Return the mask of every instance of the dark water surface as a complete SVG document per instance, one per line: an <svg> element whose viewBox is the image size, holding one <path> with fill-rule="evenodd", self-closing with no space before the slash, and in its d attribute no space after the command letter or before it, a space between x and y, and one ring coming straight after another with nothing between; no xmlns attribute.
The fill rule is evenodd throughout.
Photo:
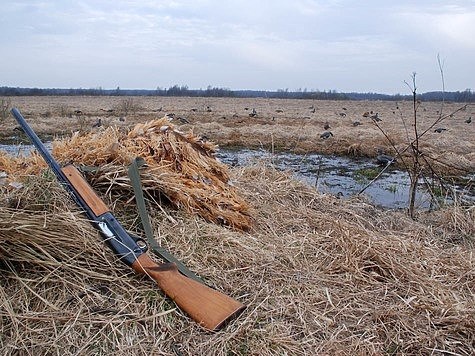
<svg viewBox="0 0 475 356"><path fill-rule="evenodd" d="M380 172L384 167L378 166L376 162L369 159L360 159L314 154L303 155L288 153L272 153L262 150L227 150L221 149L217 155L223 162L233 165L248 165L252 160L263 159L278 169L291 171L296 178L316 187L322 192L348 197L358 194L372 179L365 176L364 171ZM387 208L397 209L406 208L408 203L410 182L408 174L404 172L390 167L374 182L366 188L362 194L369 198L376 205ZM417 190L416 207L428 209L432 206L430 196L423 188ZM460 187L452 187L469 200L475 202L475 196L471 195Z"/></svg>

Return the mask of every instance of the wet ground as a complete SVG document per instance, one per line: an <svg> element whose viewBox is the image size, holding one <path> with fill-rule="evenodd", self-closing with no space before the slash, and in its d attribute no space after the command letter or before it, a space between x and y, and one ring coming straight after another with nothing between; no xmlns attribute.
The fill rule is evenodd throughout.
<svg viewBox="0 0 475 356"><path fill-rule="evenodd" d="M233 166L244 166L249 164L254 160L263 160L278 169L290 171L296 178L316 187L322 192L338 195L343 198L361 194L365 196L376 205L386 208L395 209L407 208L409 188L409 177L405 172L389 167L380 177L370 184L374 177L384 168L371 160L312 154L303 155L287 153L272 153L262 150L252 150L246 149L234 150L220 149L217 156L223 162ZM419 187L416 202L416 207L424 209L436 207L425 189ZM0 150L5 151L13 155L28 154L33 147L28 145L10 145L0 144ZM459 195L471 203L475 203L475 196L472 192L468 192L461 187L453 186ZM451 198L441 197L440 199L450 203Z"/></svg>
<svg viewBox="0 0 475 356"><path fill-rule="evenodd" d="M220 149L218 156L222 161L232 165L245 165L256 159L263 159L278 169L291 171L295 177L309 184L317 187L319 191L338 195L344 198L358 194L364 189L363 195L369 198L374 204L385 208L400 209L407 207L410 182L407 173L390 167L375 181L368 185L373 179L384 167L379 166L376 162L366 159L358 159L314 154L302 155L287 153L272 153L262 150L228 150ZM434 206L427 191L420 187L415 201L418 208L428 209ZM475 196L471 195L460 187L453 186L457 191L470 201L475 202ZM441 199L450 202L449 198L441 197Z"/></svg>

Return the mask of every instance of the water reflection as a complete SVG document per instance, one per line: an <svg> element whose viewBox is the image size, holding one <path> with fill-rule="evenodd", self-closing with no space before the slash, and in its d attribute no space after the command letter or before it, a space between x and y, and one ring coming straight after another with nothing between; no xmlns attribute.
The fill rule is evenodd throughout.
<svg viewBox="0 0 475 356"><path fill-rule="evenodd" d="M366 159L359 159L313 154L301 155L289 153L278 153L272 154L263 150L229 150L221 149L217 155L223 162L234 165L246 165L257 159L263 159L270 163L279 170L290 170L296 178L317 187L319 191L347 197L358 194L372 180L359 173L373 170L379 172L382 168L374 161ZM387 208L399 209L407 208L410 183L408 174L397 169L389 168L362 193L370 199L374 204ZM418 189L416 199L416 207L426 209L431 207L430 195L422 189Z"/></svg>

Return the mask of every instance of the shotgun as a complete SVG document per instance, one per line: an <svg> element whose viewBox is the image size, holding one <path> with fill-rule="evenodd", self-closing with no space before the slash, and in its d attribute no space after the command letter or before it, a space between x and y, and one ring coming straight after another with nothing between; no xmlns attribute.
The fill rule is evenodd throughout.
<svg viewBox="0 0 475 356"><path fill-rule="evenodd" d="M180 274L175 263L155 263L146 252L147 247L142 239L131 236L117 220L106 205L87 182L79 171L71 163L61 168L17 109L13 108L11 112L35 147L42 156L56 176L58 180L69 192L76 203L85 213L93 225L97 228L104 239L120 260L129 266L137 273L147 275L155 281L163 292L175 302L177 306L185 312L194 320L206 329L213 331L219 330L226 322L240 314L246 308L243 304L220 292L185 276Z"/></svg>

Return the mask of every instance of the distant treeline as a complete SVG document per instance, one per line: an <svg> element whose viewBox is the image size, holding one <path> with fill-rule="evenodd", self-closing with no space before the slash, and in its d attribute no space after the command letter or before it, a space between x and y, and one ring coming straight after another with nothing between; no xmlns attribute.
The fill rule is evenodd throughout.
<svg viewBox="0 0 475 356"><path fill-rule="evenodd" d="M267 98L296 99L331 100L388 100L393 101L412 100L412 95L367 93L358 93L354 92L346 93L341 93L334 90L324 91L310 91L306 89L293 91L286 89L280 89L276 91L252 90L233 90L225 88L213 87L209 86L205 89L190 89L186 86L175 85L168 88L158 88L153 90L147 89L122 89L118 87L114 89L93 88L89 89L77 88L66 89L56 88L38 88L0 87L0 96L95 96L137 96L208 97L225 97L248 98L260 97ZM446 92L439 91L429 92L418 94L418 99L425 101L439 101L443 100L455 102L475 102L475 93L468 88L464 91Z"/></svg>

